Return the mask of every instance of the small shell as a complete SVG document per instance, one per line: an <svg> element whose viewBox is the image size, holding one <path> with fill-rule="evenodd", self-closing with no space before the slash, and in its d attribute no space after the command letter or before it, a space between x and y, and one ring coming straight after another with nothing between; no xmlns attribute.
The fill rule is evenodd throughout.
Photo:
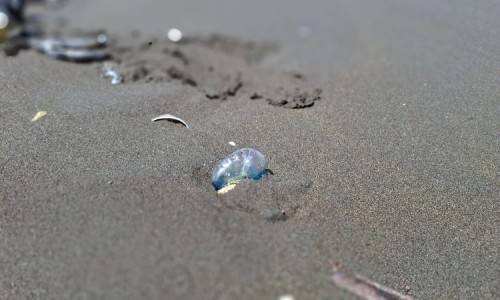
<svg viewBox="0 0 500 300"><path fill-rule="evenodd" d="M31 120L31 122L34 122L45 116L48 113L45 111L38 111L35 115Z"/></svg>
<svg viewBox="0 0 500 300"><path fill-rule="evenodd" d="M259 179L264 175L268 173L266 160L263 154L257 150L252 148L243 148L235 151L220 161L215 167L212 174L212 184L216 190L220 190L236 181L247 178L255 180Z"/></svg>
<svg viewBox="0 0 500 300"><path fill-rule="evenodd" d="M153 122L161 120L167 120L172 121L179 122L186 126L189 130L189 127L185 121L175 116L168 114L164 114L152 119Z"/></svg>

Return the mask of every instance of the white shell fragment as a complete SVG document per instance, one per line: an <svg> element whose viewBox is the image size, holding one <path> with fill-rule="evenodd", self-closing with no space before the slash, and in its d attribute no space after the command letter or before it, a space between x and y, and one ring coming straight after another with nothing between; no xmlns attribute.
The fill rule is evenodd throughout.
<svg viewBox="0 0 500 300"><path fill-rule="evenodd" d="M45 116L48 113L45 111L38 111L35 115L31 120L31 122L34 122Z"/></svg>
<svg viewBox="0 0 500 300"><path fill-rule="evenodd" d="M105 63L103 68L104 76L104 77L108 77L111 78L111 84L114 84L112 85L123 83L124 79L122 75L121 75L114 69L112 64L108 63Z"/></svg>
<svg viewBox="0 0 500 300"><path fill-rule="evenodd" d="M234 180L236 181L231 181L230 183L216 192L220 195L221 195L225 194L234 189L236 186L241 180Z"/></svg>
<svg viewBox="0 0 500 300"><path fill-rule="evenodd" d="M229 144L230 145L234 147L235 145L236 147L236 143L234 141L230 141Z"/></svg>
<svg viewBox="0 0 500 300"><path fill-rule="evenodd" d="M175 116L168 114L164 114L152 119L153 122L162 120L166 120L178 122L182 123L184 125L189 129L189 127L185 121Z"/></svg>

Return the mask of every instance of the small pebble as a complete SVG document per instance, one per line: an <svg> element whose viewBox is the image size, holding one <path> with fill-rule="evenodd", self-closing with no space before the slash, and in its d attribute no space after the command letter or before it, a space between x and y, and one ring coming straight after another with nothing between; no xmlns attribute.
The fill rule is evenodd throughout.
<svg viewBox="0 0 500 300"><path fill-rule="evenodd" d="M173 42L178 42L182 39L183 35L181 31L179 29L175 28L171 28L168 32L167 35L168 39Z"/></svg>
<svg viewBox="0 0 500 300"><path fill-rule="evenodd" d="M5 13L1 12L0 13L0 29L3 29L7 27L9 22L9 18L8 17Z"/></svg>
<svg viewBox="0 0 500 300"><path fill-rule="evenodd" d="M102 33L97 36L97 41L101 44L106 44L108 40L108 38L106 34Z"/></svg>

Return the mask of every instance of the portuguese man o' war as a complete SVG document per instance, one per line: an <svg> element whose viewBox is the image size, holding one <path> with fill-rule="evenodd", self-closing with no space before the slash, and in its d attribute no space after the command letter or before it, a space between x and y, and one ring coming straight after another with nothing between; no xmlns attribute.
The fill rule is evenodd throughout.
<svg viewBox="0 0 500 300"><path fill-rule="evenodd" d="M212 174L212 184L217 191L219 191L232 183L238 182L239 180L247 178L257 180L268 173L267 164L266 160L263 154L257 150L252 148L242 148L233 152L223 159L216 165Z"/></svg>

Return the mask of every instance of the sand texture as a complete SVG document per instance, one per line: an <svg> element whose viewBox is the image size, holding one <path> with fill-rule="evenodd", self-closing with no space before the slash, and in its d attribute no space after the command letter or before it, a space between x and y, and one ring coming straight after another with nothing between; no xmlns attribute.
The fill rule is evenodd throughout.
<svg viewBox="0 0 500 300"><path fill-rule="evenodd" d="M0 299L275 299L287 293L298 299L356 299L354 294L335 285L332 279L334 262L341 262L345 269L395 291L419 299L500 299L500 6L497 1L398 1L394 0L254 1L152 1L71 1L65 8L42 16L60 22L59 33L104 30L109 34L109 49L115 69L124 76L124 84L113 85L102 74L103 63L79 64L54 60L32 50L23 50L14 56L0 56ZM243 180L225 195L218 195L209 181L215 163L236 149L253 146L263 152L274 174L257 181ZM186 38L179 43L168 42L165 34L170 27L181 28ZM184 120L190 128L167 120L152 122L153 118L168 113Z"/></svg>

